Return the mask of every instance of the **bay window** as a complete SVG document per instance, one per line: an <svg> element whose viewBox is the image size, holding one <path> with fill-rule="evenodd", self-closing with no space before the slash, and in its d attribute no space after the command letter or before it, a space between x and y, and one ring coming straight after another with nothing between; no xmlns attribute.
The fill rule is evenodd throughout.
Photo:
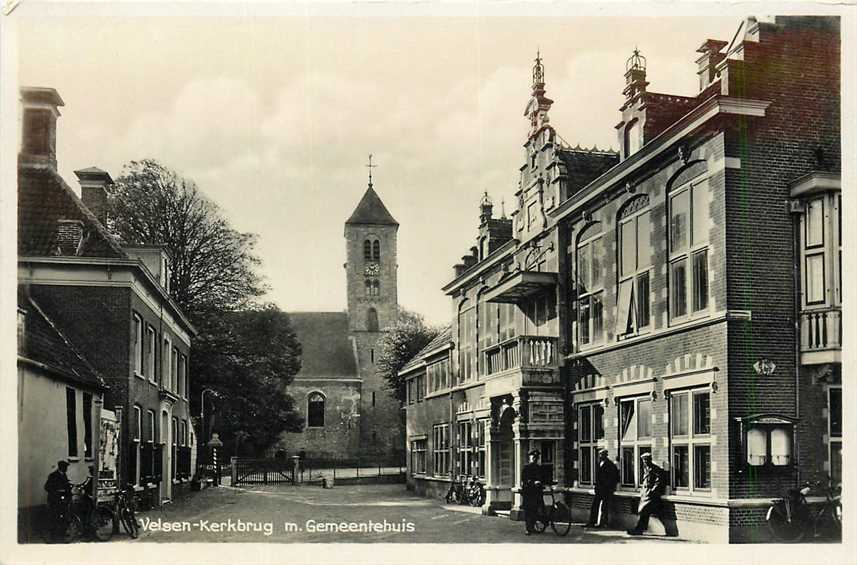
<svg viewBox="0 0 857 565"><path fill-rule="evenodd" d="M670 319L679 321L707 311L709 306L708 240L709 222L708 216L709 202L709 190L707 180L698 181L694 180L669 193L669 247L670 251L669 274L669 295Z"/></svg>

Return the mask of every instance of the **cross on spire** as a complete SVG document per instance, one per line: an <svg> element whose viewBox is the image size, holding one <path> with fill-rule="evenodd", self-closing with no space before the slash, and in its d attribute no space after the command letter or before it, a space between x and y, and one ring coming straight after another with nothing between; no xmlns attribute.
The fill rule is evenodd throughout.
<svg viewBox="0 0 857 565"><path fill-rule="evenodd" d="M378 166L373 164L372 165L373 154L370 153L368 156L368 163L369 164L365 165L369 170L368 186L371 188L373 186L372 179L372 168L376 168Z"/></svg>

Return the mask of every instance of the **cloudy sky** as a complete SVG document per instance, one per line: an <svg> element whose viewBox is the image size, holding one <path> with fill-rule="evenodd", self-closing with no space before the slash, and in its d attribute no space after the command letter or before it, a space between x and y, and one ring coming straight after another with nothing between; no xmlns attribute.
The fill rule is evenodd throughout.
<svg viewBox="0 0 857 565"><path fill-rule="evenodd" d="M259 233L263 272L271 288L268 298L286 310L341 310L345 308L343 224L366 189L366 154L375 153L375 187L399 224L399 300L404 307L421 312L432 322L444 322L451 309L440 287L451 279L452 267L475 240L479 197L485 189L510 212L528 124L522 114L529 97L532 60L538 47L544 60L548 96L554 100L551 122L571 145L614 147L625 61L636 45L648 59L650 90L687 95L696 94L695 49L707 38L731 39L742 18L739 14L705 18L525 17L377 17L357 13L351 17L106 17L19 18L18 69L20 84L56 87L66 103L59 126L58 158L61 174L75 187L74 169L97 165L117 176L128 160L153 157L193 179L220 206L237 229Z"/></svg>

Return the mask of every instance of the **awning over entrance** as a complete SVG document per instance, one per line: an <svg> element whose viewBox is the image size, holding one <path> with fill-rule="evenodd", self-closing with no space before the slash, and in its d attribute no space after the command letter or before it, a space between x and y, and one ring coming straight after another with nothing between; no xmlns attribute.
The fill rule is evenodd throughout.
<svg viewBox="0 0 857 565"><path fill-rule="evenodd" d="M484 294L487 302L503 303L519 303L532 296L555 287L558 279L557 273L529 271L519 271L510 275Z"/></svg>

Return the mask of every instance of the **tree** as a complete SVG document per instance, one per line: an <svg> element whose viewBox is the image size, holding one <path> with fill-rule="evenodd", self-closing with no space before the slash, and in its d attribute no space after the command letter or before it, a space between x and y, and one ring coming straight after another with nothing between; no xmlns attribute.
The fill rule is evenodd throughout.
<svg viewBox="0 0 857 565"><path fill-rule="evenodd" d="M242 233L232 228L216 204L202 194L195 183L153 159L144 159L126 164L121 175L109 191L109 228L125 243L163 245L171 256L170 292L181 308L193 318L195 313L216 310L236 310L264 292L265 286L256 271L260 261L253 251L258 237L254 234Z"/></svg>
<svg viewBox="0 0 857 565"><path fill-rule="evenodd" d="M300 368L300 346L285 314L272 305L258 305L253 302L264 292L264 285L256 270L260 262L254 251L256 235L235 231L217 206L200 191L196 184L155 160L147 159L127 163L109 193L108 227L124 244L164 245L171 257L170 293L198 331L193 343L190 359L191 411L200 414L200 391L209 387L219 395L211 401L216 410L205 412L217 416L217 430L227 445L234 442L259 453L275 442L282 431L301 429L301 419L285 389Z"/></svg>
<svg viewBox="0 0 857 565"><path fill-rule="evenodd" d="M376 366L377 373L385 379L388 388L396 399L400 401L405 401L405 382L399 377L399 372L408 362L437 336L441 332L438 328L427 326L422 316L400 308L397 323L386 330L378 342L379 354Z"/></svg>
<svg viewBox="0 0 857 565"><path fill-rule="evenodd" d="M259 455L276 442L283 431L301 431L303 419L296 412L293 399L284 391L300 368L301 347L290 325L287 314L270 303L219 317L208 317L200 331L200 338L192 354L198 374L206 376L205 385L217 391L219 397L212 400L217 416L216 430L230 452L238 443L246 450Z"/></svg>

